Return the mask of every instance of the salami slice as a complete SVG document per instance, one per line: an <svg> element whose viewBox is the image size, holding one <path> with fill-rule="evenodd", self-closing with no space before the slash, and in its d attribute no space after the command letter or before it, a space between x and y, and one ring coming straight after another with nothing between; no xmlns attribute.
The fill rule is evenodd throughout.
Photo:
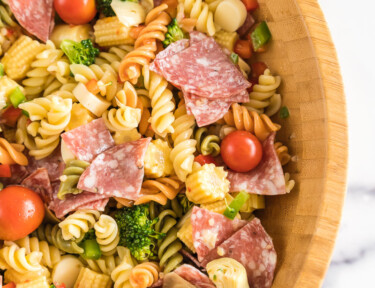
<svg viewBox="0 0 375 288"><path fill-rule="evenodd" d="M210 261L220 258L225 257L233 258L242 264L246 269L250 287L255 288L267 288L271 287L276 266L277 257L272 240L268 234L267 234L258 218L254 218L252 221L234 234L215 249L208 254L202 263L203 265L207 265Z"/></svg>
<svg viewBox="0 0 375 288"><path fill-rule="evenodd" d="M237 68L230 60L213 38L194 33L190 47L183 50L168 57L165 57L157 61L158 71L170 82L177 87L181 87L184 91L198 96L212 99L221 98L227 98L240 93L251 86L251 85Z"/></svg>
<svg viewBox="0 0 375 288"><path fill-rule="evenodd" d="M254 169L247 173L241 173L230 171L228 173L228 179L231 183L230 187L230 191L233 192L244 190L250 193L265 195L279 195L286 194L284 173L280 162L274 147L275 133L272 133L263 143L263 157L259 165Z"/></svg>
<svg viewBox="0 0 375 288"><path fill-rule="evenodd" d="M80 160L91 162L96 156L115 145L114 141L110 133L105 124L105 123L102 117L85 125L80 126L61 135L65 143L72 153Z"/></svg>
<svg viewBox="0 0 375 288"><path fill-rule="evenodd" d="M83 190L96 193L110 197L116 197L125 198L131 200L138 200L144 175L144 157L151 138L144 138L139 140L122 144L107 150L95 158L89 167L85 170L81 176L77 187Z"/></svg>
<svg viewBox="0 0 375 288"><path fill-rule="evenodd" d="M150 70L151 70L159 74L163 74L162 73L158 66L158 61L162 61L163 58L169 57L180 52L185 49L188 48L189 44L189 40L187 39L184 39L177 41L170 44L166 49L162 51L157 54L155 59L154 60L150 65Z"/></svg>
<svg viewBox="0 0 375 288"><path fill-rule="evenodd" d="M196 250L198 256L198 260L202 261L205 256L213 249L219 245L248 223L247 221L236 219L232 220L227 218L223 215L204 209L194 206L193 211L191 217L191 221L193 229L193 238L194 246Z"/></svg>
<svg viewBox="0 0 375 288"><path fill-rule="evenodd" d="M45 168L39 168L22 181L21 185L32 190L38 194L47 205L52 201L52 188L47 169Z"/></svg>
<svg viewBox="0 0 375 288"><path fill-rule="evenodd" d="M24 28L31 34L35 36L41 40L45 42L49 39L50 32L53 30L54 24L54 19L53 0L8 0L9 6L15 17L21 25Z"/></svg>
<svg viewBox="0 0 375 288"><path fill-rule="evenodd" d="M190 265L186 264L182 265L173 271L182 278L199 288L214 288L216 287L212 282L207 275L204 274L194 267Z"/></svg>

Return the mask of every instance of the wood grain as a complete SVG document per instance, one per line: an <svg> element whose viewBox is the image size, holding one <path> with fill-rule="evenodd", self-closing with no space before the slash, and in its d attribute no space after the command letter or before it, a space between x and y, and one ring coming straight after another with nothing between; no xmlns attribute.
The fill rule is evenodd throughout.
<svg viewBox="0 0 375 288"><path fill-rule="evenodd" d="M324 17L316 0L259 0L260 8L257 13L256 18L267 20L273 36L273 40L267 53L259 55L259 60L265 61L274 73L282 76L283 82L280 90L285 104L290 109L290 116L287 120L275 119L284 126L277 138L288 145L293 155L297 155L298 161L290 163L286 168L297 182L295 189L290 194L279 197L268 197L266 210L258 214L269 233L273 237L278 256L278 266L273 287L302 287L315 288L321 286L331 258L339 226L346 188L347 154L348 147L345 97L336 53Z"/></svg>

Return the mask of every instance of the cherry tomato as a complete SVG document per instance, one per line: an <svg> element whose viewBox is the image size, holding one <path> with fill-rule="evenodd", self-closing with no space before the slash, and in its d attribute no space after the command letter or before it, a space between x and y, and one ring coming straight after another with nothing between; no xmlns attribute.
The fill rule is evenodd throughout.
<svg viewBox="0 0 375 288"><path fill-rule="evenodd" d="M256 0L242 0L242 1L245 6L247 11L252 11L256 10L259 6L258 1Z"/></svg>
<svg viewBox="0 0 375 288"><path fill-rule="evenodd" d="M10 165L6 164L0 164L0 177L7 177L5 178L11 177L11 172Z"/></svg>
<svg viewBox="0 0 375 288"><path fill-rule="evenodd" d="M263 151L262 150L262 146L260 142L254 135L249 132L245 131L235 131L226 136L223 140L221 144L221 155L226 165L231 169L238 172L247 172L253 169L258 165L262 158Z"/></svg>
<svg viewBox="0 0 375 288"><path fill-rule="evenodd" d="M251 74L252 78L257 79L259 78L259 76L264 74L264 71L269 67L263 62L256 62L252 64L251 65Z"/></svg>
<svg viewBox="0 0 375 288"><path fill-rule="evenodd" d="M69 24L76 25L86 24L92 20L95 16L97 12L95 2L95 0L54 0L54 6L56 11L63 21Z"/></svg>
<svg viewBox="0 0 375 288"><path fill-rule="evenodd" d="M21 115L22 114L22 110L18 108L15 108L11 106L2 112L1 117L2 121L4 121L3 123L11 127L15 127L17 121Z"/></svg>
<svg viewBox="0 0 375 288"><path fill-rule="evenodd" d="M252 45L250 41L246 40L237 40L234 47L234 52L244 59L248 59L251 58L252 54Z"/></svg>
<svg viewBox="0 0 375 288"><path fill-rule="evenodd" d="M215 164L217 167L217 164L214 158L210 155L206 155L206 156L201 154L197 156L196 156L194 161L199 163L199 164L203 166L205 164Z"/></svg>
<svg viewBox="0 0 375 288"><path fill-rule="evenodd" d="M19 186L9 186L1 191L0 192L0 239L3 240L14 241L23 238L35 230L41 223L44 217L45 209L42 201L38 194L27 188Z"/></svg>

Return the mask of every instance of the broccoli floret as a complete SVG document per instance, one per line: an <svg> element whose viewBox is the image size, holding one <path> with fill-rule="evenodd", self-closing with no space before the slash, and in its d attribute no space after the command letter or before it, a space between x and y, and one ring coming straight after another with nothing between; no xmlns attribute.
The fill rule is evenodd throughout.
<svg viewBox="0 0 375 288"><path fill-rule="evenodd" d="M166 47L170 44L179 40L186 38L184 33L179 26L176 18L174 18L171 23L167 26L168 30L166 34L165 35L165 40L161 43L163 43L164 47Z"/></svg>
<svg viewBox="0 0 375 288"><path fill-rule="evenodd" d="M87 40L83 40L80 42L76 42L72 40L63 40L60 47L67 56L72 64L83 64L88 66L94 63L95 62L95 58L99 53L99 49L93 47L93 44L90 39L85 39Z"/></svg>
<svg viewBox="0 0 375 288"><path fill-rule="evenodd" d="M115 16L115 12L113 10L111 6L112 0L96 0L96 7L98 11L102 13L107 17Z"/></svg>
<svg viewBox="0 0 375 288"><path fill-rule="evenodd" d="M83 238L80 242L81 243L82 243L86 240L94 240L96 239L95 230L93 229L91 229L87 232L86 232Z"/></svg>
<svg viewBox="0 0 375 288"><path fill-rule="evenodd" d="M165 237L165 233L159 233L154 230L154 225L158 222L158 217L150 221L149 212L149 205L145 204L146 205L137 205L130 208L126 207L116 212L115 219L118 225L120 233L120 241L119 245L128 247L131 253L136 259L141 261L149 258L152 259L156 257L155 247L156 241Z"/></svg>

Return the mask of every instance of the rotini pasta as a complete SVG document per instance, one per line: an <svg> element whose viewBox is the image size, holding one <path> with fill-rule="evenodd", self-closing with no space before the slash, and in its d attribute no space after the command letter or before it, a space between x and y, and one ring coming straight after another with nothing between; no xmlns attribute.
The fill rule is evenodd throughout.
<svg viewBox="0 0 375 288"><path fill-rule="evenodd" d="M281 164L283 166L287 164L288 164L291 159L291 155L288 152L288 147L284 145L280 142L276 142L274 145L275 149Z"/></svg>
<svg viewBox="0 0 375 288"><path fill-rule="evenodd" d="M5 139L1 137L0 138L0 164L9 164L7 165L15 164L24 165L22 166L28 165L28 161L27 157L21 152L25 149L23 145L10 143Z"/></svg>
<svg viewBox="0 0 375 288"><path fill-rule="evenodd" d="M156 263L152 262L144 262L146 263L139 264L132 269L130 273L129 281L132 287L135 288L144 288L152 286L159 278L159 267Z"/></svg>
<svg viewBox="0 0 375 288"><path fill-rule="evenodd" d="M61 258L61 254L59 249L56 247L51 245L51 246L45 241L41 241L36 237L28 237L28 236L14 242L20 247L26 249L26 253L29 254L32 252L41 252L42 254L41 265L45 266L49 268L53 268L55 264L59 262Z"/></svg>
<svg viewBox="0 0 375 288"><path fill-rule="evenodd" d="M170 156L173 163L174 169L176 174L181 181L185 181L187 176L192 170L194 159L194 154L196 150L196 140L192 139L193 133L193 129L195 125L195 118L191 115L187 115L186 108L184 103L177 108L174 114L176 120L173 124L174 131L172 135L174 146Z"/></svg>
<svg viewBox="0 0 375 288"><path fill-rule="evenodd" d="M281 126L279 124L273 123L271 119L267 115L263 114L260 115L256 112L247 110L247 108L237 103L233 103L231 108L220 122L220 123L228 125L234 127L238 130L245 130L250 132L254 134L259 140L264 141L268 137L270 133L280 130Z"/></svg>
<svg viewBox="0 0 375 288"><path fill-rule="evenodd" d="M171 20L170 16L165 11L169 6L165 4L156 7L149 12L145 21L146 26L139 34L134 46L135 49L126 55L122 61L119 68L119 75L122 81L129 81L134 84L136 83L141 74L142 67L148 65L155 56L155 52L157 51L157 40L162 41L166 38L164 35L167 31L167 26Z"/></svg>
<svg viewBox="0 0 375 288"><path fill-rule="evenodd" d="M148 66L146 64L143 68L142 73L144 81L144 86L148 91L148 95L151 100L151 104L152 110L151 117L149 121L154 132L161 137L165 137L169 133L173 133L174 129L172 125L175 119L173 112L175 108L175 105L173 101L173 95L172 91L168 87L168 82L164 78L157 74L149 70Z"/></svg>
<svg viewBox="0 0 375 288"><path fill-rule="evenodd" d="M71 117L70 121L67 126L66 125L65 131L71 130L80 126L87 124L93 120L95 119L95 115L94 115L80 103L73 103L71 113Z"/></svg>
<svg viewBox="0 0 375 288"><path fill-rule="evenodd" d="M17 25L18 24L14 21L12 13L8 5L4 4L0 5L0 26L1 28L7 26L16 27Z"/></svg>
<svg viewBox="0 0 375 288"><path fill-rule="evenodd" d="M119 67L122 60L128 53L134 49L134 47L130 45L119 45L121 46L116 46L112 47L106 52L100 52L98 56L95 61L95 65L96 64L100 66L104 64L108 64L117 72L119 71Z"/></svg>
<svg viewBox="0 0 375 288"><path fill-rule="evenodd" d="M45 276L41 276L31 281L28 281L24 283L18 284L17 283L17 288L49 288L50 286L47 281L47 279Z"/></svg>
<svg viewBox="0 0 375 288"><path fill-rule="evenodd" d="M135 200L135 205L138 205L152 201L154 201L162 205L166 204L168 199L174 199L182 188L183 186L181 182L177 179L173 177L168 178L167 177L161 178L154 180L146 180L142 185L142 193L147 195L140 197L136 202Z"/></svg>
<svg viewBox="0 0 375 288"><path fill-rule="evenodd" d="M281 96L275 92L281 84L281 77L272 75L269 69L266 69L263 75L260 75L259 80L258 79L259 84L255 84L252 89L254 90L249 94L250 102L244 104L246 107L259 113L264 113L268 116L272 116L280 109L281 105Z"/></svg>
<svg viewBox="0 0 375 288"><path fill-rule="evenodd" d="M79 190L77 187L78 182L81 175L84 171L89 165L89 163L85 161L79 160L71 160L67 161L66 166L63 172L63 174L60 178L61 183L60 184L59 190L57 196L60 199L65 199L66 195L69 194L78 194L82 192L82 190Z"/></svg>
<svg viewBox="0 0 375 288"><path fill-rule="evenodd" d="M86 232L91 229L98 220L100 216L100 212L95 210L79 210L68 216L68 217L64 220L58 224L62 231L62 235L64 240L80 239Z"/></svg>
<svg viewBox="0 0 375 288"><path fill-rule="evenodd" d="M83 263L85 265L92 270L99 273L105 274L110 276L112 272L116 267L120 265L121 261L119 256L115 255L110 255L112 256L103 256L96 260L90 259L85 259L81 257L80 259Z"/></svg>
<svg viewBox="0 0 375 288"><path fill-rule="evenodd" d="M221 288L229 287L238 288L249 288L246 269L243 265L234 259L230 258L223 258L217 259L212 261L207 264L207 271L211 280L215 283L216 287Z"/></svg>
<svg viewBox="0 0 375 288"><path fill-rule="evenodd" d="M218 136L214 135L207 135L208 133L208 129L204 127L201 127L195 131L195 138L197 142L197 151L200 153L204 155L209 155L216 156L220 154L220 139Z"/></svg>
<svg viewBox="0 0 375 288"><path fill-rule="evenodd" d="M94 225L96 239L104 256L110 256L116 253L116 248L119 242L119 232L117 224L115 220L111 217L107 215L101 215L98 221Z"/></svg>
<svg viewBox="0 0 375 288"><path fill-rule="evenodd" d="M77 242L64 240L61 228L57 225L46 224L39 226L37 230L35 230L32 234L32 236L36 237L41 241L46 241L51 245L53 245L62 251L67 253L76 254L81 254L85 251L76 243Z"/></svg>
<svg viewBox="0 0 375 288"><path fill-rule="evenodd" d="M162 271L166 273L173 271L183 260L182 254L178 253L181 249L182 245L177 236L178 231L176 227L177 220L176 219L177 215L173 211L168 209L161 212L158 216L158 221L155 227L155 231L165 233L166 237L161 240L158 240L157 247L158 245L158 257L160 260L159 264Z"/></svg>
<svg viewBox="0 0 375 288"><path fill-rule="evenodd" d="M184 6L184 11L187 17L191 18L196 19L196 29L201 32L206 33L210 36L212 36L215 34L216 30L214 22L213 12L209 10L209 5L205 2L201 0L182 0L180 1Z"/></svg>
<svg viewBox="0 0 375 288"><path fill-rule="evenodd" d="M2 109L6 107L9 102L10 99L9 98L10 94L18 87L21 91L22 92L24 92L24 88L17 83L17 82L6 76L4 76L0 78L0 109Z"/></svg>
<svg viewBox="0 0 375 288"><path fill-rule="evenodd" d="M291 192L295 185L295 181L291 179L290 180L290 175L289 173L285 173L284 178L285 178L285 182L286 192L289 193Z"/></svg>
<svg viewBox="0 0 375 288"><path fill-rule="evenodd" d="M111 274L111 278L114 283L114 288L130 288L132 287L129 281L130 279L130 274L132 269L136 264L132 258L130 252L129 248L121 247L121 246L117 248L119 256L121 260L121 263L113 270Z"/></svg>

